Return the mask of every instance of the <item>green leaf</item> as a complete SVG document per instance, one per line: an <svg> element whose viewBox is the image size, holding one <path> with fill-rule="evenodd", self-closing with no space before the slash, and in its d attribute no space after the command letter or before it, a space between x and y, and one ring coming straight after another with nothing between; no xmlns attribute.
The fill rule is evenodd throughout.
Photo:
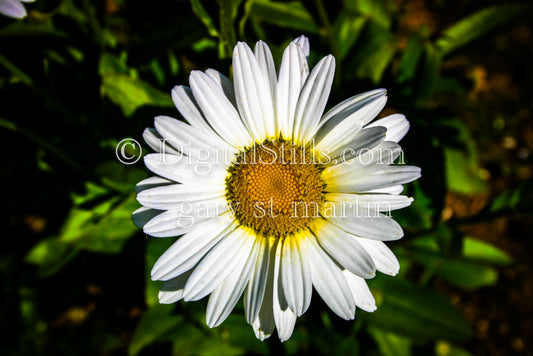
<svg viewBox="0 0 533 356"><path fill-rule="evenodd" d="M25 258L25 261L39 266L39 274L43 276L51 275L58 271L70 261L74 257L75 257L78 251L74 249L70 245L65 243L54 237L55 238L47 238L40 241L29 251Z"/></svg>
<svg viewBox="0 0 533 356"><path fill-rule="evenodd" d="M153 266L159 258L176 240L172 238L167 238L163 239L159 238L148 237L145 259L145 274L146 278L145 291L145 298L147 306L153 306L159 303L158 295L162 285L161 282L152 281L150 277L150 273Z"/></svg>
<svg viewBox="0 0 533 356"><path fill-rule="evenodd" d="M178 327L183 321L183 316L171 315L174 305L156 305L145 312L139 322L131 340L128 352L130 356L137 355L144 347L153 343L169 340L175 335L179 335L177 332Z"/></svg>
<svg viewBox="0 0 533 356"><path fill-rule="evenodd" d="M488 263L496 264L505 265L512 263L511 257L506 253L500 249L486 242L469 237L466 237L463 242L463 256L469 259L481 261Z"/></svg>
<svg viewBox="0 0 533 356"><path fill-rule="evenodd" d="M170 96L157 89L147 82L122 74L109 74L102 77L101 94L107 97L121 108L125 116L130 116L140 107L147 105L151 105L165 107L172 107L172 102Z"/></svg>
<svg viewBox="0 0 533 356"><path fill-rule="evenodd" d="M131 221L131 213L139 207L134 194L131 194L123 198L114 196L94 206L86 208L75 207L71 209L67 218L63 225L59 238L63 242L68 243L77 248L96 252L111 253L117 253L121 251L124 244L131 235L139 230Z"/></svg>
<svg viewBox="0 0 533 356"><path fill-rule="evenodd" d="M345 57L358 39L368 20L367 17L355 15L349 12L341 12L336 19L333 30L337 39L339 50L339 61Z"/></svg>
<svg viewBox="0 0 533 356"><path fill-rule="evenodd" d="M353 61L355 68L355 73L358 78L366 78L371 80L375 85L380 81L385 70L392 60L397 50L397 37L380 25L370 21L364 37L357 42L362 42L361 48L360 46Z"/></svg>
<svg viewBox="0 0 533 356"><path fill-rule="evenodd" d="M517 4L503 4L488 7L473 14L457 22L444 31L443 36L436 41L436 45L442 54L445 55L488 33L495 28L504 24L509 23L521 16L526 16L531 14L532 7L527 5Z"/></svg>
<svg viewBox="0 0 533 356"><path fill-rule="evenodd" d="M235 345L243 348L247 351L251 352L254 354L261 354L265 355L268 354L268 349L266 343L259 341L255 336L243 314L236 314L234 310L222 324L220 327L220 335L232 345Z"/></svg>
<svg viewBox="0 0 533 356"><path fill-rule="evenodd" d="M449 189L456 192L466 194L480 194L488 192L488 185L478 175L480 169L474 157L463 151L458 149L446 148L445 153L446 170L447 184Z"/></svg>
<svg viewBox="0 0 533 356"><path fill-rule="evenodd" d="M472 356L470 353L465 350L455 346L443 341L440 341L436 343L435 348L435 355L438 356Z"/></svg>
<svg viewBox="0 0 533 356"><path fill-rule="evenodd" d="M391 332L384 331L378 328L369 328L368 330L376 342L380 351L382 356L407 356L411 355L411 341L407 338Z"/></svg>
<svg viewBox="0 0 533 356"><path fill-rule="evenodd" d="M416 73L419 66L420 61L424 52L424 48L421 39L416 35L409 38L406 46L404 50L397 70L397 74L396 79L398 83L404 83L413 79Z"/></svg>
<svg viewBox="0 0 533 356"><path fill-rule="evenodd" d="M410 252L411 259L427 266L431 272L453 284L466 289L475 289L480 287L494 285L497 281L498 277L498 273L493 267L475 262L456 257L444 256L439 253L428 251L421 250Z"/></svg>
<svg viewBox="0 0 533 356"><path fill-rule="evenodd" d="M383 302L378 307L377 311L368 316L367 322L372 326L378 327L384 330L412 337L418 340L433 340L444 339L454 341L462 341L472 337L472 332L468 324L450 302L442 295L434 291L410 284L407 282L380 275L370 282L372 289L378 288L378 294L383 294Z"/></svg>
<svg viewBox="0 0 533 356"><path fill-rule="evenodd" d="M253 0L250 5L250 16L253 16L255 20L261 22L261 21L282 27L295 29L309 33L318 33L318 27L312 17L301 3L293 1L289 2L276 2L264 0Z"/></svg>
<svg viewBox="0 0 533 356"><path fill-rule="evenodd" d="M371 0L345 0L344 3L348 10L356 11L365 17L371 19L381 26L385 28L390 28L391 22L391 16L394 12L396 6L394 1L390 0L383 0L379 1Z"/></svg>
<svg viewBox="0 0 533 356"><path fill-rule="evenodd" d="M201 3L200 0L191 0L191 4L193 12L198 16L207 29L209 34L210 35L214 37L218 37L219 35L218 31L211 17L207 12Z"/></svg>

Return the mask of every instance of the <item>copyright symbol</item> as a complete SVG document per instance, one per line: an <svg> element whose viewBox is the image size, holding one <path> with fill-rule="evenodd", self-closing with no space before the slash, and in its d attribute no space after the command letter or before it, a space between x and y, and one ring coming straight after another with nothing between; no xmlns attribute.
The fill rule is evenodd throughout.
<svg viewBox="0 0 533 356"><path fill-rule="evenodd" d="M120 141L117 145L115 151L116 156L118 160L122 163L126 165L130 165L134 164L140 160L142 151L141 146L137 140L130 138L125 138Z"/></svg>

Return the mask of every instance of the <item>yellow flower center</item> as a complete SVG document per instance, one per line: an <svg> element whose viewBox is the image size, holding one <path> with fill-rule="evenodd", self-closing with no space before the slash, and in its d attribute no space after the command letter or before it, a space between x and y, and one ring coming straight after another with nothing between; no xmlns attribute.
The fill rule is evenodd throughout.
<svg viewBox="0 0 533 356"><path fill-rule="evenodd" d="M226 180L226 198L238 221L243 225L251 228L262 235L280 237L297 231L307 226L313 218L317 217L323 200L324 183L321 177L322 168L314 162L311 152L304 147L288 143L281 140L266 140L261 144L255 144L236 155L235 160L228 170L229 174Z"/></svg>

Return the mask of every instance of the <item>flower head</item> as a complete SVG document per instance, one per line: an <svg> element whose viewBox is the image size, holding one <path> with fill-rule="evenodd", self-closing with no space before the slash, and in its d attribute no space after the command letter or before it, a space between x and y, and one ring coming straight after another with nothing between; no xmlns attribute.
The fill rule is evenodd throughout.
<svg viewBox="0 0 533 356"><path fill-rule="evenodd" d="M152 279L165 281L159 296L160 303L197 300L209 295L206 319L211 328L225 320L243 294L246 318L260 340L270 336L275 328L282 342L291 336L296 320L310 305L313 286L332 311L344 319L354 319L356 307L370 312L376 309L375 301L365 281L375 275L375 270L395 276L399 269L398 261L383 241L395 240L404 236L401 227L390 216L390 211L409 206L413 199L402 195L403 185L420 177L420 168L395 163L402 152L398 143L408 131L410 125L403 115L393 115L371 122L386 104L386 90L378 89L349 98L323 114L334 76L335 60L331 55L325 57L310 71L308 66L309 42L303 35L286 47L278 75L268 46L260 40L253 51L244 43L238 43L233 54L233 82L215 70L193 71L190 76L190 88L178 85L171 91L174 103L187 123L168 117L155 117L155 129L147 129L142 136L156 152L145 157L145 164L156 175L137 184L138 200L143 206L134 213L133 220L146 234L158 237L180 236L174 244L161 256L152 269Z"/></svg>

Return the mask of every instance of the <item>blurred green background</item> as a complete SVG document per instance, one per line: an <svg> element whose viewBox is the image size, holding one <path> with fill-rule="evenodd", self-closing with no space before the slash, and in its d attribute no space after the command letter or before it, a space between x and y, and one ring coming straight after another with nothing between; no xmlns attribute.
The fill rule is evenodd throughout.
<svg viewBox="0 0 533 356"><path fill-rule="evenodd" d="M29 15L21 21L0 16L0 127L2 199L3 246L0 251L0 330L2 355L233 355L248 354L463 355L533 354L533 268L531 232L533 228L533 137L532 110L533 78L532 9L528 1L440 0L269 1L265 0L39 0L26 5ZM311 65L330 52L337 58L336 76L328 107L360 92L384 86L389 92L389 102L382 116L395 112L406 114L412 127L403 144L407 163L423 167L423 178L407 187L406 192L415 197L414 205L393 215L405 229L406 237L390 245L402 263L400 274L394 278L380 275L369 282L379 307L373 314L358 310L355 321L341 321L315 294L310 310L298 320L292 338L282 345L275 336L261 344L243 317L242 302L223 325L212 330L205 326L205 301L158 306L157 293L161 283L148 280L150 267L174 239L149 238L131 223L131 212L138 207L133 190L135 183L150 175L141 162L125 166L114 157L117 143L128 136L142 142L141 133L160 114L178 117L169 95L175 84L187 84L190 70L214 68L229 75L231 50L237 40L268 42L278 67L284 47L302 33L311 39Z"/></svg>

